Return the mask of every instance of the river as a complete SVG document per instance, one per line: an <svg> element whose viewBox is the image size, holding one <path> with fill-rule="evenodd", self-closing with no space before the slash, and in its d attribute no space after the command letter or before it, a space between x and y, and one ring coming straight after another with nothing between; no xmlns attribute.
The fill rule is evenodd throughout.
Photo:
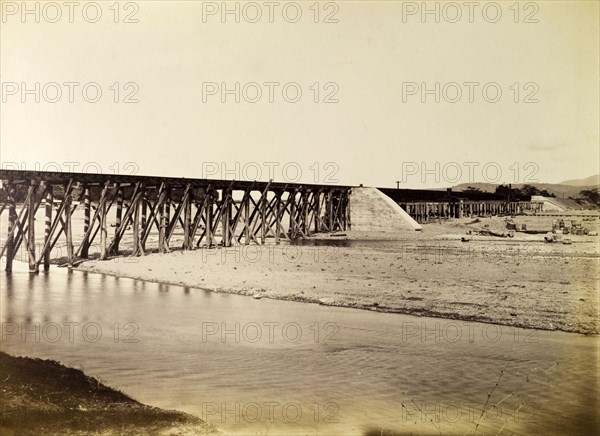
<svg viewBox="0 0 600 436"><path fill-rule="evenodd" d="M54 359L79 369L147 404L194 413L230 434L426 434L591 434L598 431L598 337L560 332L527 330L495 325L392 314L215 293L209 291L80 272L53 267L50 273L28 274L26 265L16 261L12 275L1 274L2 350L12 354Z"/></svg>

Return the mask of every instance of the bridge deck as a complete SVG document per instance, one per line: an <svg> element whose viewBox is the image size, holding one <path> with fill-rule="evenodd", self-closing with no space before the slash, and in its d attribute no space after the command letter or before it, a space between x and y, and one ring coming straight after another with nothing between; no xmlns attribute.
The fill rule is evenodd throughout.
<svg viewBox="0 0 600 436"><path fill-rule="evenodd" d="M258 190L264 189L269 185L271 189L283 190L288 191L298 189L324 189L328 190L335 189L347 190L353 187L344 185L295 183L287 182L240 181L236 180L187 178L118 174L107 174L64 172L47 172L24 170L0 170L0 181L18 184L28 184L32 181L37 182L43 182L56 185L61 184L66 184L71 180L76 183L85 184L89 186L100 186L107 182L124 185L132 185L136 183L142 183L147 187L158 187L163 184L173 187L183 187L190 185L195 188L210 186L216 189L229 188L240 190L251 188Z"/></svg>

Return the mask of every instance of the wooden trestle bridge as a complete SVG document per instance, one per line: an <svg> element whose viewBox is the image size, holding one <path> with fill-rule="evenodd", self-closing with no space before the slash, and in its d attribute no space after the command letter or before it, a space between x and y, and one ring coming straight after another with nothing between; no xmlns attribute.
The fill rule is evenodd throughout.
<svg viewBox="0 0 600 436"><path fill-rule="evenodd" d="M175 249L191 250L199 247L230 246L237 244L264 244L268 237L278 244L281 239L293 239L321 232L331 232L350 229L349 186L177 178L122 175L0 170L0 223L7 222L5 242L2 246L0 256L6 256L6 270L11 271L13 261L21 246L25 247L30 271L37 272L42 263L46 271L49 267L52 252L59 240L64 241L67 265L72 266L74 261L87 258L93 243L101 260L126 252L134 257L152 251L165 253ZM37 230L40 235L36 244L36 214L42 206L46 213L42 236L41 219Z"/></svg>

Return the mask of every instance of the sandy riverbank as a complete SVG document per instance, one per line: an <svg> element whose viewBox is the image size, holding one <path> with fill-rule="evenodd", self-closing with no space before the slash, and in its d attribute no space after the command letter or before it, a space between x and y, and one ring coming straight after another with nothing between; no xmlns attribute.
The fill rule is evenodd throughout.
<svg viewBox="0 0 600 436"><path fill-rule="evenodd" d="M501 238L473 236L469 242L460 242L461 235L473 227L467 219L448 223L425 225L424 231L401 235L379 235L396 241L340 241L343 247L321 246L277 246L273 245L206 249L162 255L153 254L137 258L118 258L106 261L88 261L79 266L80 270L251 296L316 303L451 319L472 320L512 326L593 334L600 333L598 317L598 237L575 237L572 245L542 243L543 235L517 233L514 238ZM491 218L476 225L492 229L502 227L502 220ZM363 239L363 235L350 233L340 239Z"/></svg>
<svg viewBox="0 0 600 436"><path fill-rule="evenodd" d="M94 378L87 376L79 370L66 367L55 361L12 356L0 351L0 407L2 411L0 419L0 435L83 435L87 434L102 435L146 434L159 435L180 435L217 434L216 429L194 416L180 412L160 409L142 404L122 393L106 386Z"/></svg>

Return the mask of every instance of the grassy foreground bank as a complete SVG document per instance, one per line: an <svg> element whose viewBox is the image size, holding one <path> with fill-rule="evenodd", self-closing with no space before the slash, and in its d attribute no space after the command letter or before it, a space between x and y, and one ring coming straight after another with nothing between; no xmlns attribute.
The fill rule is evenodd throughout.
<svg viewBox="0 0 600 436"><path fill-rule="evenodd" d="M12 356L0 351L0 435L125 435L129 434L144 435L175 435L216 434L215 428L205 423L201 419L181 412L165 410L142 404L122 393L104 385L94 378L85 375L82 371L66 367L55 361Z"/></svg>

